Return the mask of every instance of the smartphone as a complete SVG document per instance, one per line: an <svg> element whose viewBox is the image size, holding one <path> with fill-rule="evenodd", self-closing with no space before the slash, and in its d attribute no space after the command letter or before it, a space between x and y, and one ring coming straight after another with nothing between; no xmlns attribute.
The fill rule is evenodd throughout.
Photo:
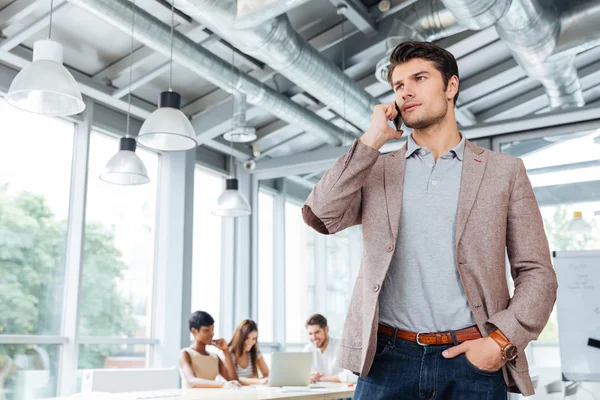
<svg viewBox="0 0 600 400"><path fill-rule="evenodd" d="M395 107L397 112L397 116L393 121L393 123L397 131L401 130L402 122L400 110L396 102L394 100Z"/></svg>

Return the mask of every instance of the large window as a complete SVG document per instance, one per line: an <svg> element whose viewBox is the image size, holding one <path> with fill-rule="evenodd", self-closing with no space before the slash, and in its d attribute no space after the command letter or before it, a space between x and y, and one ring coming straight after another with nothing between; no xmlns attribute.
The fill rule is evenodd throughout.
<svg viewBox="0 0 600 400"><path fill-rule="evenodd" d="M0 118L2 125L0 132L0 335L46 335L55 336L60 334L64 281L66 233L70 194L70 183L74 133L74 124L20 111L0 100ZM40 344L12 344L5 341L0 346L0 398L15 399L54 396L56 381L58 345Z"/></svg>
<svg viewBox="0 0 600 400"><path fill-rule="evenodd" d="M595 139L600 134L599 130L568 133L556 136L534 137L500 143L500 150L520 157L525 164L540 207L551 251L600 249L600 234L598 216L600 209L600 172L600 146ZM546 327L531 349L532 364L539 366L559 366L558 347L558 320L555 308ZM582 212L586 228L582 231L572 231L571 226L575 212Z"/></svg>
<svg viewBox="0 0 600 400"><path fill-rule="evenodd" d="M140 148L136 152L146 166L150 180L149 184L134 186L123 186L108 184L98 178L106 163L118 151L118 141L108 136L93 132L90 141L88 185L80 310L80 335L86 336L131 337L145 338L150 336L150 324L153 277L157 187L158 155ZM102 367L110 360L111 367L128 366L132 357L144 360L144 352L121 352L118 346L84 346L80 349L79 368ZM122 365L117 359L122 354Z"/></svg>
<svg viewBox="0 0 600 400"><path fill-rule="evenodd" d="M260 341L273 341L274 326L273 315L274 311L273 306L273 295L274 291L273 280L273 252L274 208L275 204L274 197L267 193L260 191L258 197L258 316L259 334Z"/></svg>
<svg viewBox="0 0 600 400"><path fill-rule="evenodd" d="M220 321L222 246L222 218L211 214L216 206L216 201L224 189L224 180L221 176L211 173L200 167L195 168L194 202L193 252L192 291L191 307L192 311L200 310L208 312L215 320L215 336L219 335L218 328Z"/></svg>
<svg viewBox="0 0 600 400"><path fill-rule="evenodd" d="M301 205L286 200L285 209L285 256L286 320L286 343L300 343L308 341L304 323L310 315L315 312L315 265L314 261L315 231L308 227L302 219Z"/></svg>
<svg viewBox="0 0 600 400"><path fill-rule="evenodd" d="M0 119L2 123L0 153L0 334L37 334L56 335L60 333L60 327L63 289L67 217L69 205L71 168L74 131L73 125L62 121L19 111L0 101Z"/></svg>

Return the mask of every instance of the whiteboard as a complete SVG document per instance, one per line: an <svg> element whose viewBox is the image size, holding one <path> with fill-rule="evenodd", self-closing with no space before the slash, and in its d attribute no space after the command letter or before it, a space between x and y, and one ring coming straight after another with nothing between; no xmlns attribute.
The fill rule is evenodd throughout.
<svg viewBox="0 0 600 400"><path fill-rule="evenodd" d="M553 259L558 281L557 308L559 339L563 380L576 381L600 381L600 316L600 251L559 251L553 253Z"/></svg>

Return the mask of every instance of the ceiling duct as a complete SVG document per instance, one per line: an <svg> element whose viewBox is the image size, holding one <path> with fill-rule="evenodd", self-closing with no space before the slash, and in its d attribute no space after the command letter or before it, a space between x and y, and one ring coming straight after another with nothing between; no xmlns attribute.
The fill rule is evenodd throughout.
<svg viewBox="0 0 600 400"><path fill-rule="evenodd" d="M388 84L387 78L390 65L389 57L394 48L399 44L405 41L411 40L418 41L435 41L465 31L467 28L459 24L453 14L444 5L441 0L423 0L415 3L398 13L394 20L385 43L386 51L385 56L377 63L375 75L378 80L383 83Z"/></svg>
<svg viewBox="0 0 600 400"><path fill-rule="evenodd" d="M322 55L296 32L285 15L267 21L250 29L237 29L235 20L236 6L235 0L177 0L178 7L198 21L216 32L245 53L263 61L340 115L345 115L349 122L363 130L367 130L370 123L370 116L377 100L362 89L338 67ZM457 24L452 15L445 10L440 10L443 16L435 15L423 15L420 20L422 24L413 24L413 28L422 32L424 37L445 37L457 32ZM436 4L436 8L430 8L429 11L439 9L439 1L424 0L428 4ZM341 94L344 87L345 95Z"/></svg>
<svg viewBox="0 0 600 400"><path fill-rule="evenodd" d="M308 2L309 0L237 0L236 18L235 19L236 29L247 29L254 28L263 23L287 12L296 7Z"/></svg>
<svg viewBox="0 0 600 400"><path fill-rule="evenodd" d="M501 39L505 42L517 61L531 77L540 81L545 88L552 108L562 108L585 105L580 83L574 63L574 52L554 55L561 30L561 22L559 11L551 4L537 0L442 0L448 9L453 12L459 21L471 20L468 26L482 27L494 24ZM481 10L497 10L493 12L482 13ZM504 14L498 14L498 10L505 10Z"/></svg>

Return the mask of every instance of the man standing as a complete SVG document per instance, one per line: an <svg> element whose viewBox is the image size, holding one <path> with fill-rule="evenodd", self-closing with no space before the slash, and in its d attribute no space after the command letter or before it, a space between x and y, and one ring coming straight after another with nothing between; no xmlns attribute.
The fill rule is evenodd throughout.
<svg viewBox="0 0 600 400"><path fill-rule="evenodd" d="M322 382L345 382L354 383L357 381L357 377L349 371L340 368L335 365L339 349L339 341L329 335L329 329L326 318L319 314L314 314L306 321L306 328L309 335L310 343L304 348L304 352L311 352L313 356L311 383Z"/></svg>
<svg viewBox="0 0 600 400"><path fill-rule="evenodd" d="M431 43L421 42L403 42L393 50L388 78L395 95L395 103L377 105L372 114L370 128L323 177L310 194L303 209L304 221L322 234L332 234L353 225L363 224L363 257L345 323L337 365L360 374L355 399L506 399L506 389L532 395L533 390L524 349L544 328L556 298L557 283L538 205L522 161L514 157L480 148L469 141L458 131L454 108L459 92L458 66L451 53ZM399 115L412 132L401 150L382 156L378 151L387 141L400 138L402 133L387 124ZM507 250L515 285L514 296L510 298L505 269Z"/></svg>

